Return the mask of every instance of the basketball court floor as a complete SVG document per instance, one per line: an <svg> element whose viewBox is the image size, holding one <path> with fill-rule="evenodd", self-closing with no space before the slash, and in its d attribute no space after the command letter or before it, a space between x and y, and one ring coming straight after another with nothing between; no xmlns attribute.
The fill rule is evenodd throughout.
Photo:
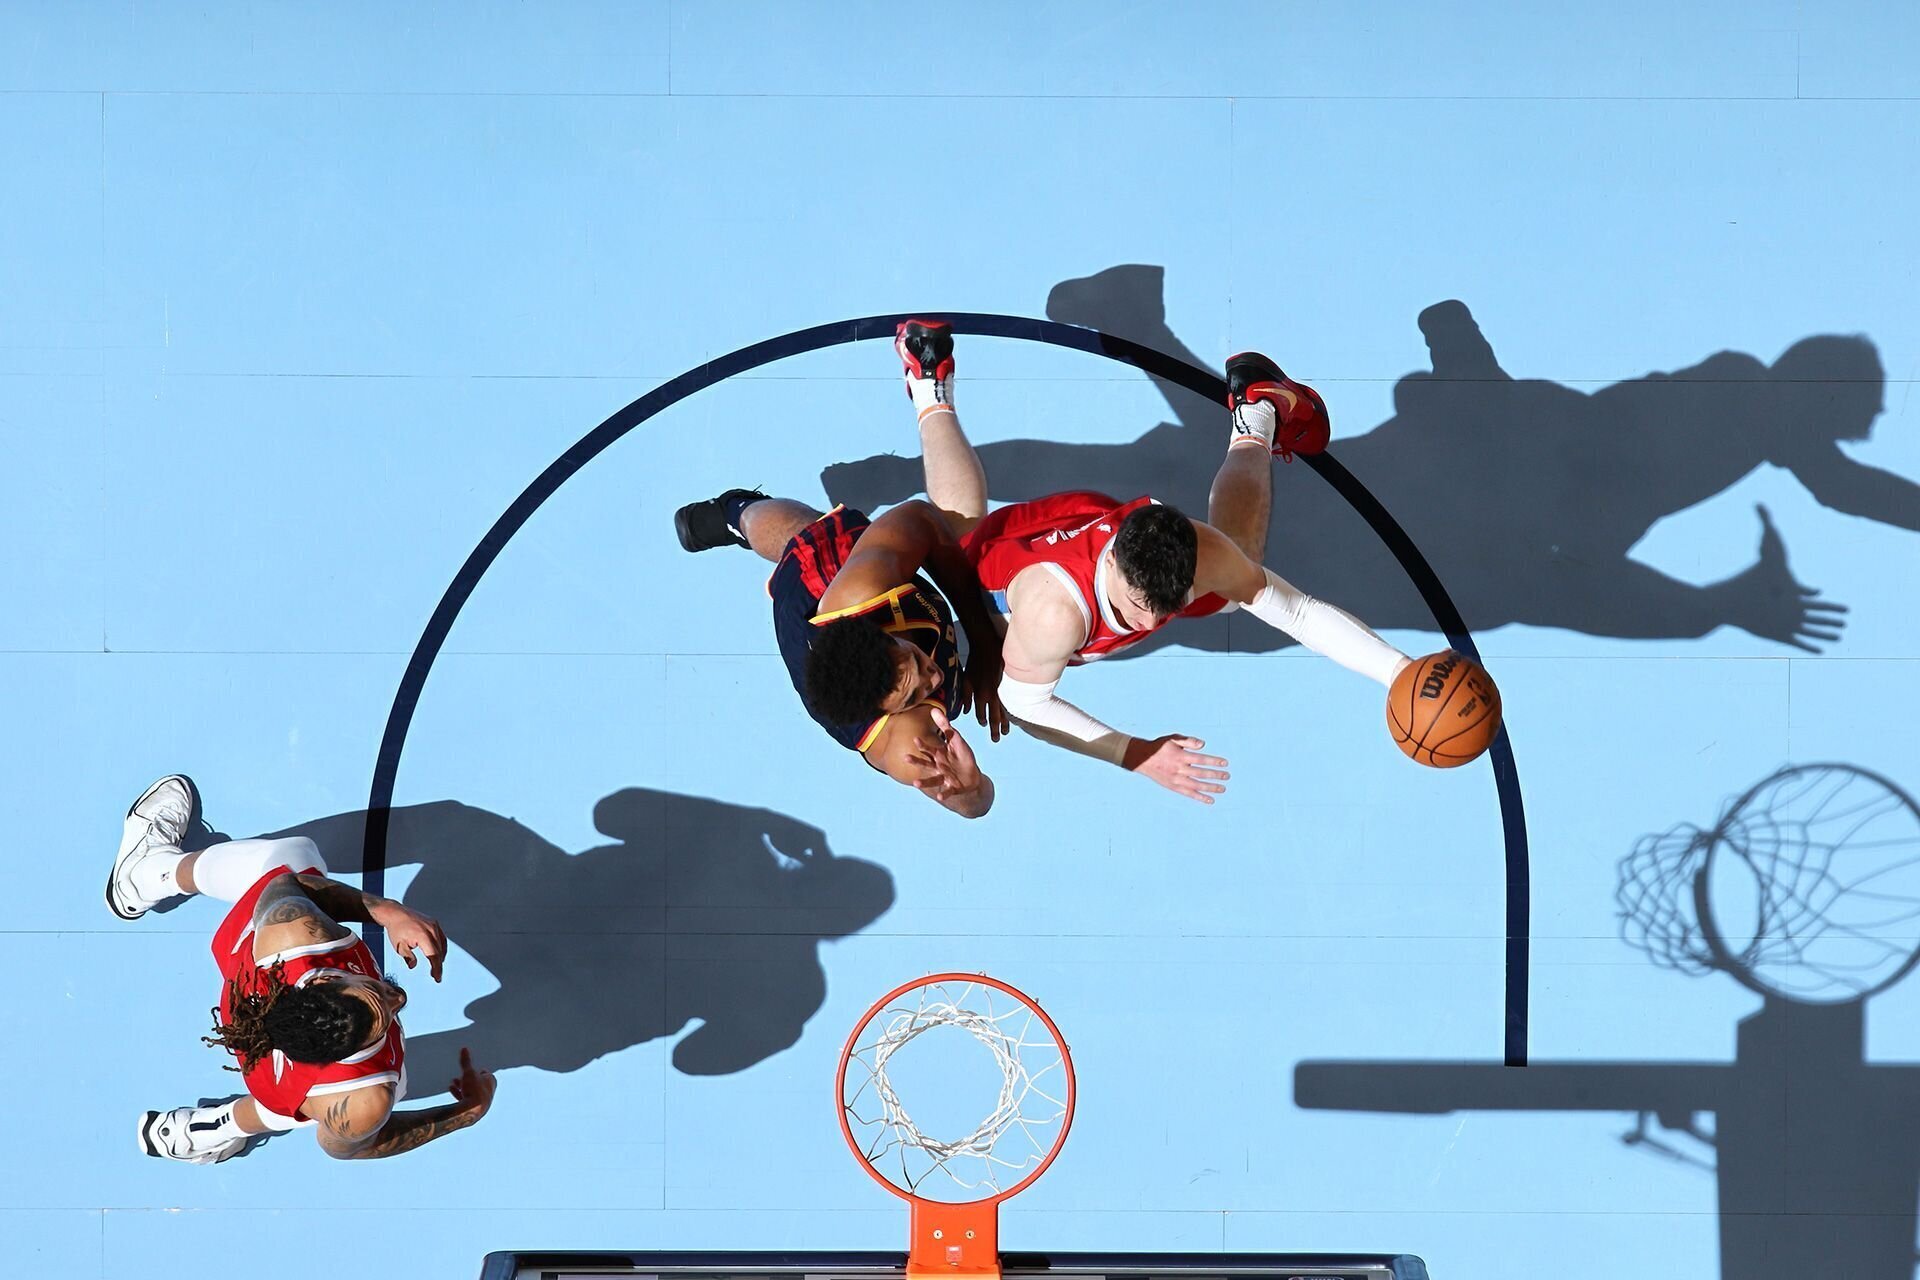
<svg viewBox="0 0 1920 1280"><path fill-rule="evenodd" d="M9 890L0 906L13 1105L0 1172L0 1273L119 1280L258 1268L286 1280L366 1269L429 1280L474 1276L490 1250L904 1250L907 1217L847 1153L833 1083L844 1042L873 1000L929 972L989 973L1034 997L1070 1044L1079 1087L1071 1141L999 1222L1007 1251L1419 1254L1434 1276L1911 1275L1920 1187L1920 840L1915 584L1920 582L1920 9L1894 0L1610 0L1579 15L1529 4L984 3L928 12L877 3L55 4L0 5L0 697ZM1509 754L1444 771L1415 766L1390 743L1376 686L1245 621L1176 624L1154 651L1069 673L1062 694L1136 734L1191 733L1232 763L1229 791L1210 808L1022 736L977 746L999 800L970 823L873 774L806 720L773 645L761 561L676 545L673 510L735 485L875 510L919 490L918 448L888 318L925 311L956 317L959 408L1000 502L1071 487L1158 496L1197 514L1226 443L1226 411L1170 375L1258 347L1327 399L1336 467L1277 463L1270 566L1416 653L1475 645L1504 693ZM214 832L312 834L335 868L442 920L453 944L441 985L403 970L413 1105L436 1102L462 1045L500 1080L493 1111L472 1128L390 1161L336 1163L298 1132L210 1168L145 1158L136 1116L237 1091L207 1033L216 902L118 922L99 899L128 803L170 772L192 775Z"/></svg>

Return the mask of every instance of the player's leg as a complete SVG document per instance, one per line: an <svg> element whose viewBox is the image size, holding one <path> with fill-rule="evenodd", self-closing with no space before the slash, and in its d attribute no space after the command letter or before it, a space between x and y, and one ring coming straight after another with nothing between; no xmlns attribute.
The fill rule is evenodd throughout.
<svg viewBox="0 0 1920 1280"><path fill-rule="evenodd" d="M136 1128L141 1151L150 1156L197 1164L216 1164L240 1153L251 1138L264 1134L291 1131L299 1122L264 1111L247 1095L224 1104L143 1112Z"/></svg>
<svg viewBox="0 0 1920 1280"><path fill-rule="evenodd" d="M963 432L953 401L954 358L951 326L941 322L909 320L897 326L895 348L902 361L908 393L918 416L926 490L930 501L944 512L956 535L964 534L986 514L988 489L985 472L978 455Z"/></svg>
<svg viewBox="0 0 1920 1280"><path fill-rule="evenodd" d="M1253 561L1264 561L1272 498L1272 455L1291 461L1293 453L1315 454L1324 449L1330 434L1324 404L1313 389L1286 377L1274 362L1259 353L1247 352L1230 357L1226 366L1232 424L1229 446L1210 491L1208 523L1227 534Z"/></svg>
<svg viewBox="0 0 1920 1280"><path fill-rule="evenodd" d="M801 502L768 496L756 490L731 489L716 497L681 507L675 514L675 529L683 548L693 553L729 545L749 548L764 559L777 562L793 537L802 529L822 517L820 512Z"/></svg>
<svg viewBox="0 0 1920 1280"><path fill-rule="evenodd" d="M227 841L185 856L174 873L179 893L197 893L228 902L238 902L265 875L283 866L297 874L327 875L327 867L314 841L304 835Z"/></svg>

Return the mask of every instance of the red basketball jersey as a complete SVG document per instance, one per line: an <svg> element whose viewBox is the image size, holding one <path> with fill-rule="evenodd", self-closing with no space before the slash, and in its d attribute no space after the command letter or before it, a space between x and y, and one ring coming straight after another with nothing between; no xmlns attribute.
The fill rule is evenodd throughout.
<svg viewBox="0 0 1920 1280"><path fill-rule="evenodd" d="M260 981L260 973L279 961L286 981L299 986L325 970L340 970L375 977L380 972L368 947L356 936L294 948L257 960L253 957L254 930L252 916L261 893L269 882L281 874L311 872L318 868L281 866L262 876L232 908L213 938L212 953L223 979L220 1010L224 1021L231 1018L229 983L238 976L249 990ZM320 1065L294 1062L276 1050L243 1075L246 1088L259 1105L285 1118L296 1119L306 1099L382 1083L394 1083L397 1097L404 1078L403 1036L397 1019L378 1043L334 1064Z"/></svg>
<svg viewBox="0 0 1920 1280"><path fill-rule="evenodd" d="M1015 576L1033 565L1040 565L1070 591L1087 625L1087 637L1071 660L1075 664L1094 660L1140 640L1158 627L1130 631L1121 623L1102 585L1102 570L1111 556L1111 545L1121 523L1132 512L1157 500L1145 496L1123 504L1102 493L1072 490L991 511L961 542L984 588L995 598L996 606L1006 612L1005 593ZM1220 611L1228 601L1212 592L1190 601L1172 617L1200 617Z"/></svg>

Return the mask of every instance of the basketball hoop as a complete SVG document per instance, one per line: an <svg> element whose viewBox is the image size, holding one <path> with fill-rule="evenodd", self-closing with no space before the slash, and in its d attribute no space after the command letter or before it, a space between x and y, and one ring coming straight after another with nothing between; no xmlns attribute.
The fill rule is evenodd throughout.
<svg viewBox="0 0 1920 1280"><path fill-rule="evenodd" d="M999 1204L1026 1189L1046 1171L1064 1145L1073 1118L1075 1081L1068 1045L1046 1012L1020 991L986 975L946 973L904 983L871 1006L848 1038L836 1077L842 1134L869 1176L911 1205L907 1276L1000 1277L997 1218ZM998 1077L984 1112L970 1132L936 1136L925 1131L905 1107L895 1075L907 1064L949 1102L989 1073L983 1068L969 1073L960 1058L974 1056L963 1037L986 1049Z"/></svg>

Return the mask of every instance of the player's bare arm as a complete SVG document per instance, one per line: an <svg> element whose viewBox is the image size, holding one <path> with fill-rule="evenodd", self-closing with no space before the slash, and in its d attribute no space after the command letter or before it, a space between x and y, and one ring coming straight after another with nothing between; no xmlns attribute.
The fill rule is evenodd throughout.
<svg viewBox="0 0 1920 1280"><path fill-rule="evenodd" d="M980 770L970 748L937 707L919 706L891 717L867 753L868 760L897 781L913 787L961 817L981 817L990 809L996 792L991 779Z"/></svg>
<svg viewBox="0 0 1920 1280"><path fill-rule="evenodd" d="M426 954L432 979L439 982L446 948L445 933L435 921L396 902L364 892L317 874L279 876L264 889L254 911L256 956L266 956L318 942L332 941L349 936L341 921L379 924L387 931L392 946L410 968L416 966L416 951Z"/></svg>
<svg viewBox="0 0 1920 1280"><path fill-rule="evenodd" d="M260 894L253 912L255 931L254 954L262 957L321 942L334 941L348 936L350 932L315 902L298 876L287 874L273 878Z"/></svg>
<svg viewBox="0 0 1920 1280"><path fill-rule="evenodd" d="M409 969L416 967L418 952L427 958L431 980L440 981L447 944L444 931L437 921L396 901L368 893L322 876L307 874L296 877L312 902L335 921L373 923L385 930L390 943Z"/></svg>
<svg viewBox="0 0 1920 1280"><path fill-rule="evenodd" d="M829 613L858 604L913 578L924 569L954 608L957 620L967 635L970 649L998 649L997 631L987 613L979 581L938 509L924 500L914 499L900 504L874 520L855 545L844 566L820 599L820 611Z"/></svg>
<svg viewBox="0 0 1920 1280"><path fill-rule="evenodd" d="M943 515L930 505L931 520L938 526L924 564L929 576L953 607L958 624L967 637L968 651L962 710L971 708L994 742L1010 730L1010 722L998 695L1003 669L1001 632L986 608L984 592L977 575Z"/></svg>
<svg viewBox="0 0 1920 1280"><path fill-rule="evenodd" d="M493 1073L476 1069L467 1050L461 1050L462 1075L449 1086L455 1100L445 1105L404 1112L393 1111L394 1090L391 1085L368 1086L309 1103L303 1114L317 1121L316 1136L322 1149L337 1159L377 1159L405 1153L478 1122L490 1107L497 1085Z"/></svg>
<svg viewBox="0 0 1920 1280"><path fill-rule="evenodd" d="M1228 776L1226 759L1200 754L1204 741L1178 733L1143 740L1111 727L1057 696L1055 688L1074 654L1087 638L1087 622L1078 605L1053 576L1035 565L1016 576L1008 587L1010 621L1002 652L1006 668L1001 694L1010 714L1031 734L1052 744L1121 766L1178 793L1207 804L1224 791Z"/></svg>

